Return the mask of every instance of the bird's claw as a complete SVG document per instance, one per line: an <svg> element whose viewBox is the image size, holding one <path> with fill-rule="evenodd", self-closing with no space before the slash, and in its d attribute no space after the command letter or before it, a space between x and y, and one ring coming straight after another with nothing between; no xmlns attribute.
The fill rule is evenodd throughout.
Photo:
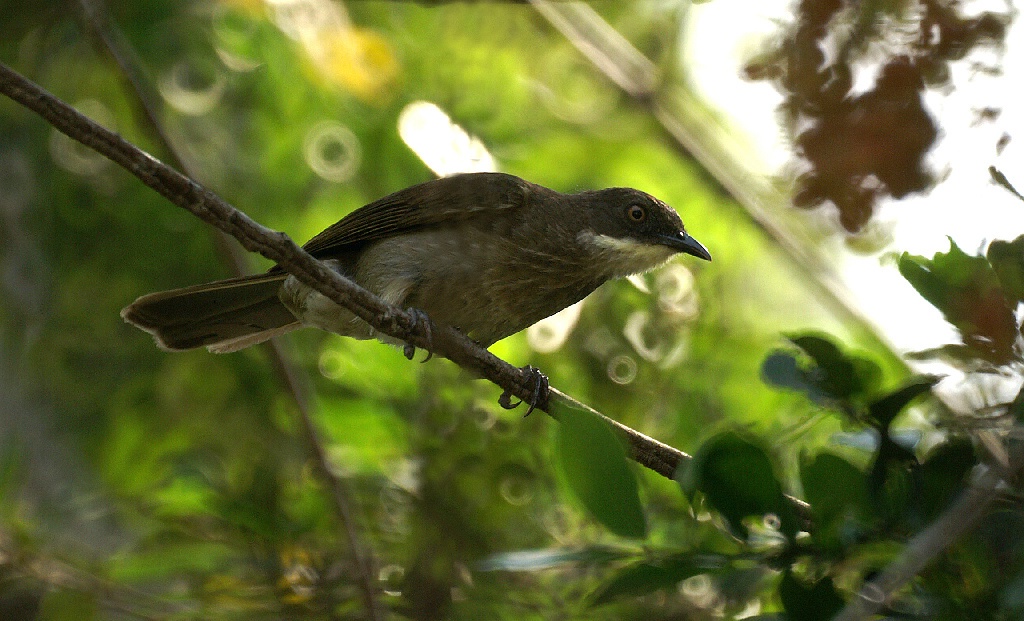
<svg viewBox="0 0 1024 621"><path fill-rule="evenodd" d="M527 381L533 385L533 389L532 394L528 403L529 407L524 417L529 416L539 404L542 395L546 394L549 388L549 381L546 375L535 367L528 365L521 369L526 373L528 377ZM500 406L506 409L514 409L524 402L519 400L512 404L512 392L506 389L500 396L498 400Z"/></svg>
<svg viewBox="0 0 1024 621"><path fill-rule="evenodd" d="M431 359L433 355L431 349L433 348L431 326L429 318L425 312L419 309L413 308L406 309L412 319L412 323L409 331L413 331L422 324L425 335L425 339L427 343L427 356L421 361L424 363ZM403 353L408 360L412 360L415 355L416 347L410 343L405 343L403 347Z"/></svg>

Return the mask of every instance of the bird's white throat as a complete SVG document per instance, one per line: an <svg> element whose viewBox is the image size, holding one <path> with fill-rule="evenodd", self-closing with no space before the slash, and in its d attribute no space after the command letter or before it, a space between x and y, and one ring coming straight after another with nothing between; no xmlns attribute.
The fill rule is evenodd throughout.
<svg viewBox="0 0 1024 621"><path fill-rule="evenodd" d="M621 277L648 271L660 265L677 253L675 250L665 245L648 243L637 239L615 237L585 229L578 234L577 239L582 245L590 250L594 259L608 265L611 277Z"/></svg>

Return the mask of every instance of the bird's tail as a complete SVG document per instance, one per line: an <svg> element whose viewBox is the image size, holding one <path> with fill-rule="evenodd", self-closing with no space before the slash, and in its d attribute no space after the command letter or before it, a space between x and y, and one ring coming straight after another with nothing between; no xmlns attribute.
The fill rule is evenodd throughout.
<svg viewBox="0 0 1024 621"><path fill-rule="evenodd" d="M122 310L121 315L126 321L152 334L160 347L167 350L178 351L204 346L216 353L232 352L264 341L299 327L300 323L278 298L278 291L287 274L273 273L231 279L145 295Z"/></svg>

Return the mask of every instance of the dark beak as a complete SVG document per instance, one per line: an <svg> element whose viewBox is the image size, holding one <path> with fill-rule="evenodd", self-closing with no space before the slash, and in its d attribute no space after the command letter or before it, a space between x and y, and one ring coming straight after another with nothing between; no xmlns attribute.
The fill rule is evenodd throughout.
<svg viewBox="0 0 1024 621"><path fill-rule="evenodd" d="M707 249L698 241L684 232L680 232L673 236L668 236L662 237L663 243L667 246L683 253L689 254L711 262L711 256Z"/></svg>

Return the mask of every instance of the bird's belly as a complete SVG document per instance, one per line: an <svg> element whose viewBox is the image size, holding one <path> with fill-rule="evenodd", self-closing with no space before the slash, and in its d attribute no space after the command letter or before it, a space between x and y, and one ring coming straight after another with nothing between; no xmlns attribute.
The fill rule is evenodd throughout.
<svg viewBox="0 0 1024 621"><path fill-rule="evenodd" d="M366 249L357 264L355 279L391 304L423 310L437 323L457 328L485 346L521 330L579 300L595 287L580 287L569 275L551 278L560 271L569 271L557 256L543 253L525 254L502 236L471 231L459 236L447 231L415 233L382 241Z"/></svg>

